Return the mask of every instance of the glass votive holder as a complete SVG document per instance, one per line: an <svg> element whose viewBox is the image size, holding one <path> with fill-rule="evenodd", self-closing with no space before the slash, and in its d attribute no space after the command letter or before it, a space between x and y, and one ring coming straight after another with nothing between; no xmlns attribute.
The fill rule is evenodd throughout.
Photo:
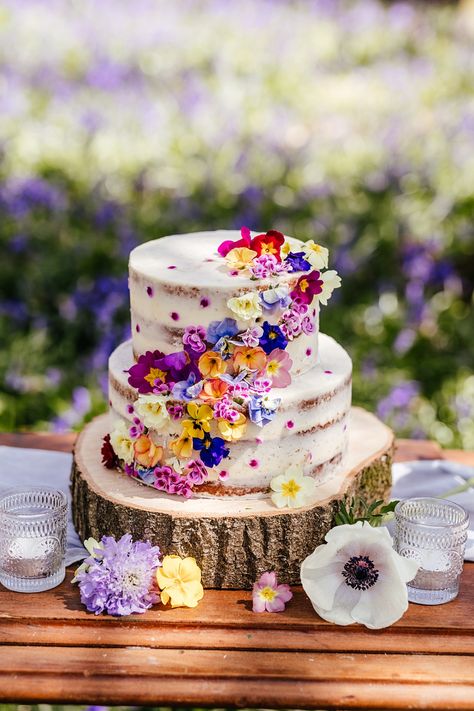
<svg viewBox="0 0 474 711"><path fill-rule="evenodd" d="M50 589L60 584L65 576L65 562L67 519L67 498L63 492L46 487L25 488L11 489L0 497L0 582L8 589L19 592L37 592Z"/></svg>
<svg viewBox="0 0 474 711"><path fill-rule="evenodd" d="M452 600L458 595L460 578L462 572L469 519L467 512L460 506L450 501L438 498L421 497L400 501L395 508L395 524L394 547L400 555L416 560L420 566L415 578L407 584L409 601L420 604L431 605L442 604Z"/></svg>

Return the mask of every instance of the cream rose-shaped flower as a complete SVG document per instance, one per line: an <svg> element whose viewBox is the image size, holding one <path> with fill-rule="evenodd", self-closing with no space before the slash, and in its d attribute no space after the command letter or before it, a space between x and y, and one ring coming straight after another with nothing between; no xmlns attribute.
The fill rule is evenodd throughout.
<svg viewBox="0 0 474 711"><path fill-rule="evenodd" d="M166 398L153 394L140 395L134 406L135 410L146 427L158 430L162 429L171 419L166 406Z"/></svg>
<svg viewBox="0 0 474 711"><path fill-rule="evenodd" d="M302 466L295 465L289 467L286 473L273 478L270 483L272 491L271 498L273 503L279 508L289 507L290 508L300 508L308 503L315 489L316 484L313 478L304 475Z"/></svg>
<svg viewBox="0 0 474 711"><path fill-rule="evenodd" d="M118 458L123 460L127 464L131 464L134 459L134 441L130 438L129 428L123 420L119 420L115 424L113 429L110 434L110 442L114 451Z"/></svg>
<svg viewBox="0 0 474 711"><path fill-rule="evenodd" d="M249 292L240 296L231 298L227 302L228 308L239 318L243 320L248 320L255 319L262 315L262 308L258 292Z"/></svg>
<svg viewBox="0 0 474 711"><path fill-rule="evenodd" d="M327 302L330 297L335 289L341 287L341 279L338 274L336 270L329 270L320 274L320 278L323 282L322 287L322 291L316 296L323 305L327 305Z"/></svg>
<svg viewBox="0 0 474 711"><path fill-rule="evenodd" d="M393 549L391 536L385 527L373 527L367 523L358 522L351 525L347 524L334 527L324 536L327 543L319 546L301 564L301 583L315 610L323 619L341 625L360 623L371 629L387 627L397 621L404 613L409 605L406 583L414 578L418 569L418 564L412 560L401 556Z"/></svg>

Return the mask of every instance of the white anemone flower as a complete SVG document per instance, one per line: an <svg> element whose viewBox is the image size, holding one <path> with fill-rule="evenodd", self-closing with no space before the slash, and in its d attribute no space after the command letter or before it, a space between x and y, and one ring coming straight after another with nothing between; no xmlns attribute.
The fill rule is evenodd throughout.
<svg viewBox="0 0 474 711"><path fill-rule="evenodd" d="M124 460L126 464L132 464L134 457L134 443L129 432L129 426L122 420L118 420L115 424L110 434L110 442L114 451L118 458Z"/></svg>
<svg viewBox="0 0 474 711"><path fill-rule="evenodd" d="M408 607L408 596L406 584L415 577L419 565L415 561L401 556L393 549L391 536L385 527L375 528L367 523L358 523L336 526L325 535L327 543L319 546L303 562L301 568L301 581L304 589L318 615L327 621L342 625L360 623L371 629L385 628L400 619Z"/></svg>
<svg viewBox="0 0 474 711"><path fill-rule="evenodd" d="M329 253L328 249L316 243L311 239L305 243L303 249L305 254L305 258L308 260L313 268L320 270L328 267L328 263Z"/></svg>
<svg viewBox="0 0 474 711"><path fill-rule="evenodd" d="M304 475L302 466L294 465L289 467L286 473L275 477L271 480L270 485L272 492L271 497L273 504L279 508L289 507L290 508L299 508L309 503L315 489L315 480L311 477Z"/></svg>
<svg viewBox="0 0 474 711"><path fill-rule="evenodd" d="M135 404L135 409L137 413L141 418L146 427L157 430L161 430L168 424L170 417L166 406L167 400L165 397L153 394L145 395L141 394Z"/></svg>
<svg viewBox="0 0 474 711"><path fill-rule="evenodd" d="M341 279L338 274L336 270L329 270L324 272L319 276L323 283L322 286L322 291L316 296L323 305L327 305L327 301L332 295L333 291L341 286Z"/></svg>

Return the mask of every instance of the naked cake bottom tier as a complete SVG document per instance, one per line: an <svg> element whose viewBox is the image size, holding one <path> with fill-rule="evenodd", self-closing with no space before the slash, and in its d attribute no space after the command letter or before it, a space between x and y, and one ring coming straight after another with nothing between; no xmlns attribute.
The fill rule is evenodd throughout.
<svg viewBox="0 0 474 711"><path fill-rule="evenodd" d="M221 480L218 473L222 467L210 469L208 480L194 490L194 497L231 497L260 498L268 496L270 481L279 474L284 473L291 464L299 464L320 483L334 476L344 464L349 434L348 419L351 403L351 386L352 362L345 350L332 338L320 333L319 363L314 367L298 377L286 388L274 389L274 395L282 400L275 419L263 428L249 422L244 438L232 443L230 454L225 461L226 478ZM137 391L129 385L127 371L134 362L131 340L119 346L111 356L109 363L109 393L111 420L122 419L131 424L133 416L128 410L137 397ZM171 421L163 431L151 433L153 440L164 447L181 432L179 423Z"/></svg>
<svg viewBox="0 0 474 711"><path fill-rule="evenodd" d="M324 540L324 536L334 523L334 515L341 501L347 496L359 495L369 501L388 498L390 492L393 433L374 416L359 408L351 408L348 450L344 465L332 479L319 484L307 505L298 509L276 509L270 499L215 498L211 500L196 497L186 500L143 486L114 470L107 469L101 464L100 443L110 426L109 415L99 416L80 433L75 449L72 473L72 502L74 523L82 539L107 535L119 536L130 532L135 539L147 539L160 546L166 554L193 555L202 569L204 587L247 588L266 570L274 570L282 583L298 584L301 561Z"/></svg>

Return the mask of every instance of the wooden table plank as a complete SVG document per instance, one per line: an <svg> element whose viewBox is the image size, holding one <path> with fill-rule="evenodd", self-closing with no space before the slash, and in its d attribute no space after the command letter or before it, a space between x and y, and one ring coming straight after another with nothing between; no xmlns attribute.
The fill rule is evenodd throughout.
<svg viewBox="0 0 474 711"><path fill-rule="evenodd" d="M337 627L323 621L315 613L301 589L295 588L295 596L283 615L253 614L249 591L206 591L203 601L194 610L155 608L144 614L119 619L89 614L80 603L77 587L70 585L71 570L64 584L47 593L23 595L0 589L0 701L111 704L195 705L348 709L474 709L474 565L466 564L459 597L454 602L434 608L412 604L403 619L387 630L371 631L359 626ZM396 460L446 458L474 465L474 452L443 451L435 443L400 440ZM75 435L22 434L0 436L0 444L70 451Z"/></svg>

